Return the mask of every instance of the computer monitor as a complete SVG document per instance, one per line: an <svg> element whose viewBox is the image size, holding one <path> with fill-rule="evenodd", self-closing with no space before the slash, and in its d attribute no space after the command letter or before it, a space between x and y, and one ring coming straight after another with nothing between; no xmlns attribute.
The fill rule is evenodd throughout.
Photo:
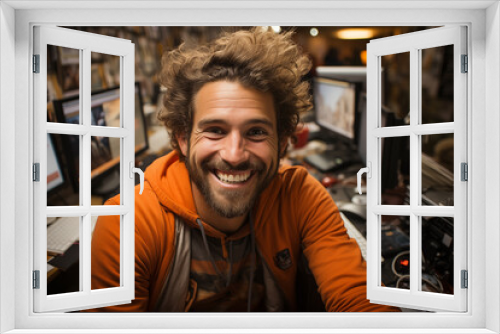
<svg viewBox="0 0 500 334"><path fill-rule="evenodd" d="M314 80L314 98L315 120L320 127L336 137L355 143L356 135L356 89L354 84L348 82L316 77Z"/></svg>
<svg viewBox="0 0 500 334"><path fill-rule="evenodd" d="M91 173L92 183L98 183L101 178L116 170L120 161L120 141L113 138L93 136L91 140ZM118 127L120 126L120 87L115 87L94 92L91 94L91 125ZM139 83L135 83L135 152L136 156L146 151L149 147L147 133L145 116L142 105L142 97ZM54 108L56 113L57 121L61 123L66 123L79 124L79 95L64 99L53 101ZM77 136L69 136L68 140L64 141L64 153L69 161L67 165L68 170L75 192L78 190L79 186L78 182L79 178L78 162L79 158L79 144ZM109 186L113 186L109 183L119 183L119 178L115 177L113 182L106 180ZM93 190L98 188L93 187Z"/></svg>
<svg viewBox="0 0 500 334"><path fill-rule="evenodd" d="M356 88L356 102L355 133L355 142L358 154L362 162L366 164L366 123L367 119L366 114L366 87L367 71L366 66L318 66L316 69L317 76L321 77L348 82L354 84Z"/></svg>
<svg viewBox="0 0 500 334"><path fill-rule="evenodd" d="M366 79L367 71L366 66L319 66L315 69L318 76L331 79L364 84L366 83Z"/></svg>

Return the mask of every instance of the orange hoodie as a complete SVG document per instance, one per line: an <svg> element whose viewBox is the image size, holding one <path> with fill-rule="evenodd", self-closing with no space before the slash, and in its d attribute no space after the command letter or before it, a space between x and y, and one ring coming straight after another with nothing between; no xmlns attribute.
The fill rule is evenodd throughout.
<svg viewBox="0 0 500 334"><path fill-rule="evenodd" d="M275 178L258 199L253 211L255 234L257 248L279 286L291 311L296 309L296 282L297 266L303 252L307 259L327 311L347 311L374 312L398 311L394 308L370 303L366 298L366 266L355 240L349 238L337 207L324 187L303 168L282 166ZM189 176L184 164L180 162L177 153L173 152L155 161L146 171L144 192L140 196L136 186L135 208L135 300L130 304L104 308L99 310L130 312L153 311L168 274L174 254L175 215L192 228L200 228L195 220L199 218L195 208ZM120 269L119 260L119 216L104 216L99 218L92 239L92 289L118 286ZM288 249L292 265L281 266L276 255ZM205 234L224 239L224 234L204 223ZM113 205L119 204L119 195L105 203Z"/></svg>

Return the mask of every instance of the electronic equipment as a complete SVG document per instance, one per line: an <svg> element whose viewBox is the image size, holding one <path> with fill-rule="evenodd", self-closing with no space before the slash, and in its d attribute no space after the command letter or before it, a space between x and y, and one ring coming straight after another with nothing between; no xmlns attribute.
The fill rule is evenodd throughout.
<svg viewBox="0 0 500 334"><path fill-rule="evenodd" d="M314 96L315 120L320 127L330 132L331 134L341 138L346 138L352 141L355 139L355 124L356 102L356 92L354 84L347 82L322 78L314 78Z"/></svg>
<svg viewBox="0 0 500 334"><path fill-rule="evenodd" d="M60 163L60 159L56 150L50 134L47 134L47 193L54 191L65 183L65 181L61 167Z"/></svg>
<svg viewBox="0 0 500 334"><path fill-rule="evenodd" d="M345 81L349 82L366 83L366 79L367 71L366 66L319 66L315 68L317 75L322 77Z"/></svg>
<svg viewBox="0 0 500 334"><path fill-rule="evenodd" d="M119 182L120 144L120 139L94 136L91 139L91 166L92 192L98 194L105 194L119 188ZM91 96L91 124L98 126L120 127L120 87L115 87L93 92ZM139 83L135 83L135 152L136 156L146 151L149 147L144 110L142 106L142 97ZM67 162L66 166L74 191L78 193L79 185L79 151L80 145L78 136L69 136L68 140L63 141L64 152ZM79 95L63 99L53 101L57 122L62 123L80 124Z"/></svg>
<svg viewBox="0 0 500 334"><path fill-rule="evenodd" d="M330 141L334 140L334 149L307 156L304 160L309 164L324 173L343 168L349 165L353 162L353 148L355 144L356 134L356 88L354 84L347 82L323 78L314 78L314 101L315 121L320 127L325 134L324 138Z"/></svg>
<svg viewBox="0 0 500 334"><path fill-rule="evenodd" d="M356 91L356 98L355 133L355 141L358 155L362 162L362 163L366 165L366 82L367 70L366 66L318 66L316 69L317 76L347 82L355 85Z"/></svg>

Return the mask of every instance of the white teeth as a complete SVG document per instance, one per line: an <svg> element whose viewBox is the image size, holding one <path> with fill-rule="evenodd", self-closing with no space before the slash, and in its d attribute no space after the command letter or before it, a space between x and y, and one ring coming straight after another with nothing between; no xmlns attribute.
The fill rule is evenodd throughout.
<svg viewBox="0 0 500 334"><path fill-rule="evenodd" d="M250 176L250 171L246 172L243 174L234 175L232 174L223 174L222 172L218 171L217 170L216 174L219 179L220 180L227 183L236 183L245 182Z"/></svg>

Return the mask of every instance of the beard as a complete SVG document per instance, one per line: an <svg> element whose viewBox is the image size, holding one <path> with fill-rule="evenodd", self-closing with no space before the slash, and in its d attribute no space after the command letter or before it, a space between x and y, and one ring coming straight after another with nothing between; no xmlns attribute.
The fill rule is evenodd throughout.
<svg viewBox="0 0 500 334"><path fill-rule="evenodd" d="M202 195L206 203L220 216L226 218L233 218L242 216L248 213L253 207L260 193L265 190L277 173L279 157L266 169L266 165L261 161L248 161L234 166L220 159L212 159L208 158L197 165L191 157L189 144L185 164L191 179ZM253 175L250 178L257 178L256 184L252 187L243 187L243 189L234 189L226 191L222 189L215 189L209 180L211 172L213 174L216 169L222 171L234 170L232 171L252 170Z"/></svg>

